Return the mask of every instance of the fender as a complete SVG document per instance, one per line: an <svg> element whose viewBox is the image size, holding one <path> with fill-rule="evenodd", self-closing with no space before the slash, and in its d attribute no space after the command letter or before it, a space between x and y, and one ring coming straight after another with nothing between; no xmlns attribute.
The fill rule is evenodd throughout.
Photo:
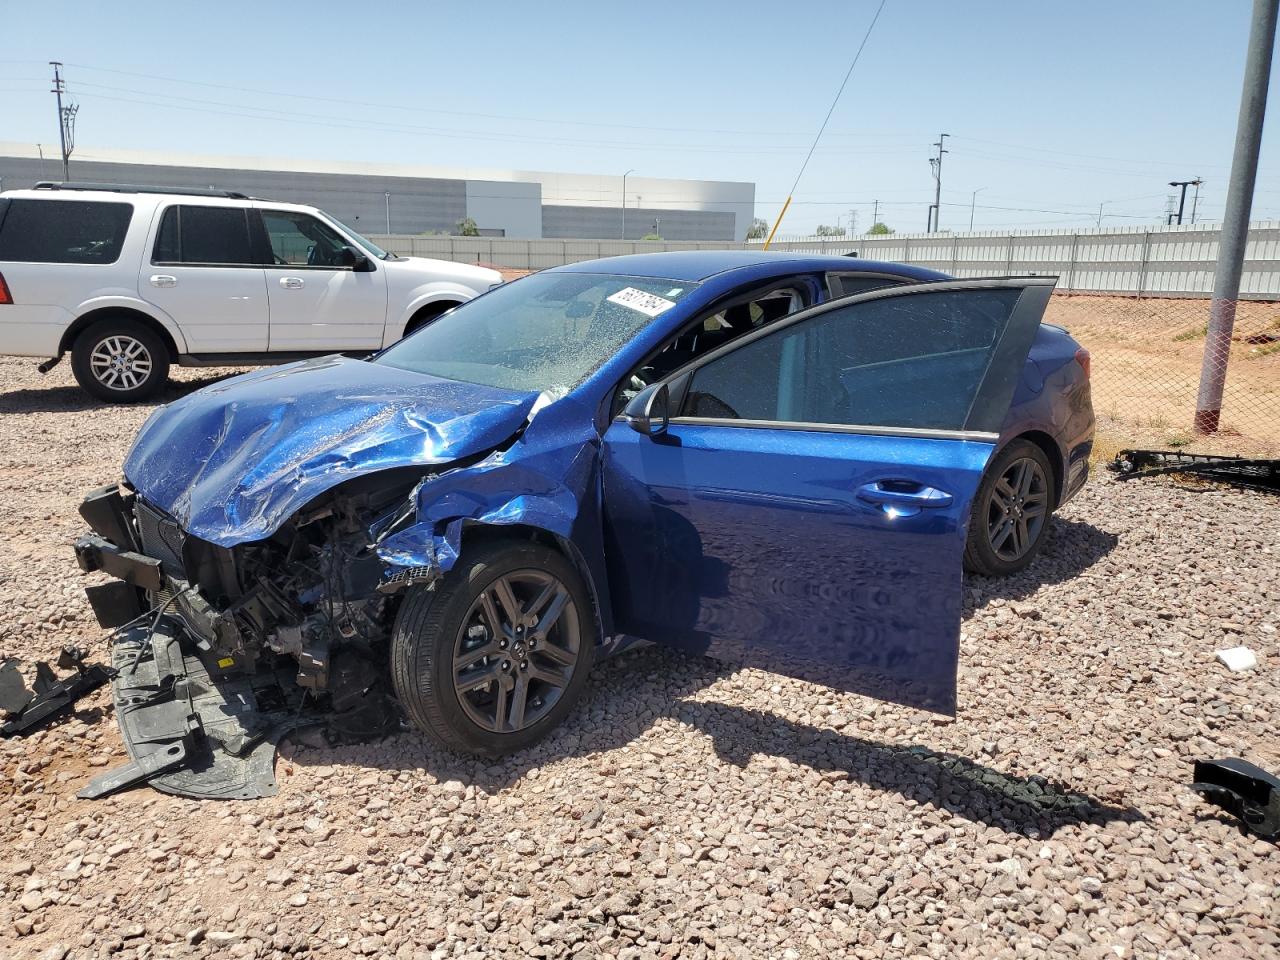
<svg viewBox="0 0 1280 960"><path fill-rule="evenodd" d="M427 283L413 289L408 304L397 318L388 320L384 334L383 346L388 346L402 338L409 322L420 309L433 303L444 301L463 303L474 298L483 292L454 281L436 281Z"/></svg>
<svg viewBox="0 0 1280 960"><path fill-rule="evenodd" d="M72 325L86 314L99 310L115 308L127 309L147 316L162 326L173 340L179 355L187 353L187 345L181 329L169 314L152 304L126 292L105 291L82 302L74 309L75 320Z"/></svg>

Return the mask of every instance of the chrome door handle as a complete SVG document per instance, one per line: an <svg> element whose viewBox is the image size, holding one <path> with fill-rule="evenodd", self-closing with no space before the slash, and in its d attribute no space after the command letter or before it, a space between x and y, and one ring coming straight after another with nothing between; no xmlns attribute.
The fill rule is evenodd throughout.
<svg viewBox="0 0 1280 960"><path fill-rule="evenodd" d="M174 287L177 283L177 278L170 275L151 275L149 282L156 287Z"/></svg>
<svg viewBox="0 0 1280 960"><path fill-rule="evenodd" d="M297 277L282 277L278 280L280 286L287 289L301 289L304 285L304 279Z"/></svg>
<svg viewBox="0 0 1280 960"><path fill-rule="evenodd" d="M900 480L882 480L860 486L857 491L858 499L880 506L885 513L891 516L915 515L923 508L943 508L951 505L955 500L950 493L912 481Z"/></svg>

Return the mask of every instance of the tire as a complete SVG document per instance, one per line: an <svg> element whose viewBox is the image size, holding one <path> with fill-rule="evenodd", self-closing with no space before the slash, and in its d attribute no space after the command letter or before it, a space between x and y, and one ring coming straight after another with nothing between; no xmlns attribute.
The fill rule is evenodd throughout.
<svg viewBox="0 0 1280 960"><path fill-rule="evenodd" d="M81 388L100 400L117 403L137 402L154 396L167 382L170 364L169 350L162 338L143 323L123 317L96 321L78 335L72 347L72 370Z"/></svg>
<svg viewBox="0 0 1280 960"><path fill-rule="evenodd" d="M398 612L391 640L391 673L396 693L413 725L443 746L459 753L496 757L524 749L549 734L573 708L586 682L598 637L592 603L580 574L563 555L538 543L509 540L488 542L463 554L453 569L430 589L423 585L412 586ZM548 629L536 634L527 623L546 617L558 603L559 611ZM513 600L525 619L519 630L507 614ZM500 633L491 629L492 617L498 617ZM558 676L562 685L553 686L548 677ZM502 595L502 582L510 589L505 600ZM537 600L551 599L538 608Z"/></svg>
<svg viewBox="0 0 1280 960"><path fill-rule="evenodd" d="M964 559L966 570L992 577L1007 576L1023 569L1032 561L1044 542L1056 497L1054 474L1047 457L1039 446L1029 440L1017 439L1008 444L988 466L975 496L969 524ZM1028 485L1025 490L1017 489L1023 481Z"/></svg>

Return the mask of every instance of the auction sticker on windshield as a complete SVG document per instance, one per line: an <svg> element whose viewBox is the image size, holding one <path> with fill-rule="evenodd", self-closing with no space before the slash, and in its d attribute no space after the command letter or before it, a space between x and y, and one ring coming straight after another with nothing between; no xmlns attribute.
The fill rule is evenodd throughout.
<svg viewBox="0 0 1280 960"><path fill-rule="evenodd" d="M674 301L631 287L627 287L607 297L608 301L640 312L650 317L655 317L675 305Z"/></svg>

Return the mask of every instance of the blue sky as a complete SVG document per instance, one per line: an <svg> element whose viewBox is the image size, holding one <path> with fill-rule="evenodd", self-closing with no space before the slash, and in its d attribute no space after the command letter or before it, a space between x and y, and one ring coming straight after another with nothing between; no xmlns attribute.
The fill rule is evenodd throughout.
<svg viewBox="0 0 1280 960"><path fill-rule="evenodd" d="M778 2L338 3L78 3L1 0L0 139L57 145L57 128L46 60L65 61L67 86L79 100L78 149L86 157L103 148L500 167L755 181L759 217L774 218L879 1ZM952 133L944 163L942 227L967 228L973 191L978 189L975 228L1091 225L1103 200L1107 226L1160 219L1171 181L1203 177L1199 219L1221 216L1234 136L1250 4L1245 0L1076 0L1070 3L1033 0L889 0L780 232L803 233L856 212L863 231L879 198L881 219L900 231L922 229L934 187L927 159L939 132ZM1280 217L1280 169L1273 161L1275 137L1267 133L1253 217Z"/></svg>

